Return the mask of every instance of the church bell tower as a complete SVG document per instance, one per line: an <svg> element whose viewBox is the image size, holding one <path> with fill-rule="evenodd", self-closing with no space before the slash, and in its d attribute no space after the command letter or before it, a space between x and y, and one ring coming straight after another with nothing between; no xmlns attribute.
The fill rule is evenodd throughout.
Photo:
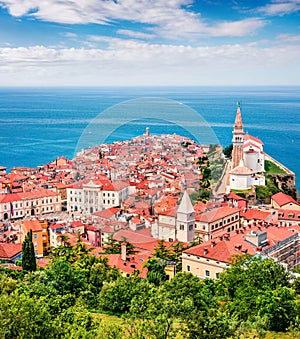
<svg viewBox="0 0 300 339"><path fill-rule="evenodd" d="M240 108L240 104L238 101L238 106L236 114L235 123L234 121L233 135L232 142L233 146L232 155L232 168L236 168L239 164L241 159L243 159L243 152L244 138L244 134L242 118Z"/></svg>

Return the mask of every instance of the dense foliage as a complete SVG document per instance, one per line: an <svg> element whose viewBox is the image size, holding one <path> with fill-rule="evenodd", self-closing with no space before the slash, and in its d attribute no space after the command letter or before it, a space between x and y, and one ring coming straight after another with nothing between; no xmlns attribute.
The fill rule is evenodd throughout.
<svg viewBox="0 0 300 339"><path fill-rule="evenodd" d="M162 268L163 261L158 257L172 255L176 258L177 249L166 249L162 244L157 249L157 256L147 262L149 276L145 279L140 278L138 272L134 272L129 278L122 277L118 269L109 267L107 258L93 257L79 240L72 248L69 244L62 245L69 250L53 251L52 263L44 270L40 269L35 272L0 269L0 338L137 338L141 339L168 338L246 338L261 337L265 331L293 331L299 335L299 279L293 281L287 271L279 264L272 260L259 257L239 256L235 258L231 267L222 273L218 281L206 279L202 281L189 273L178 272L171 281L166 281ZM113 322L104 322L101 317L104 313L117 314Z"/></svg>

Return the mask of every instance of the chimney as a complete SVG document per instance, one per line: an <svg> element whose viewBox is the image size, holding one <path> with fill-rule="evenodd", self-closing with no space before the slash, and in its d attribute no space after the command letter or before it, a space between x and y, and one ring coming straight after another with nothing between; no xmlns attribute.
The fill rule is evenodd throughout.
<svg viewBox="0 0 300 339"><path fill-rule="evenodd" d="M121 259L124 261L126 261L126 242L122 242L121 247Z"/></svg>
<svg viewBox="0 0 300 339"><path fill-rule="evenodd" d="M205 256L208 252L208 249L206 248L204 248L204 254Z"/></svg>
<svg viewBox="0 0 300 339"><path fill-rule="evenodd" d="M213 247L217 244L216 243L215 241L211 241L211 247Z"/></svg>

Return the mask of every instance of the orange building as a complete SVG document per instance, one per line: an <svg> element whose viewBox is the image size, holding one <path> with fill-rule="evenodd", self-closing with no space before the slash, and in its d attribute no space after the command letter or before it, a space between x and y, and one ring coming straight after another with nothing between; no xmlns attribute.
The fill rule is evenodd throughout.
<svg viewBox="0 0 300 339"><path fill-rule="evenodd" d="M32 230L32 241L34 245L34 247L35 253L37 257L43 257L44 251L44 247L43 232L43 228L42 224L45 226L44 222L41 223L39 220L35 219L33 220L25 220L21 221L21 226L20 230L21 242L23 243L24 240L27 233L31 230Z"/></svg>

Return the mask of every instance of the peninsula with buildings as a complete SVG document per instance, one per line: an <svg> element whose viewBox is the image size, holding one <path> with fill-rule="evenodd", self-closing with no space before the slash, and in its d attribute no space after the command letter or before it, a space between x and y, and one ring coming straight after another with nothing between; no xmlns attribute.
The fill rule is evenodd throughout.
<svg viewBox="0 0 300 339"><path fill-rule="evenodd" d="M122 248L122 253L109 255L109 262L128 276L136 270L143 274L143 262L152 256L162 240L168 245L179 242L189 248L182 252L182 270L203 279L208 277L215 279L229 265L232 254L261 254L275 258L291 269L300 264L299 247L300 217L300 205L295 198L284 193L279 188L262 207L262 201L255 200L255 189L266 184L266 159L295 180L293 173L264 153L262 141L244 133L240 105L238 107L233 128L232 158L225 160L221 147L201 145L186 137L175 135L151 135L149 129L142 135L129 140L100 145L83 150L72 161L62 157L37 168L13 168L9 174L3 166L0 170L1 193L0 198L0 218L1 222L0 245L1 261L11 266L22 256L22 243L30 229L33 233L35 254L37 258L48 258L49 252L62 243L62 235L74 242L79 234L83 242L94 250L97 256L102 254L110 240L120 241L124 239L134 247L136 254L128 266L126 248ZM217 182L213 182L210 167L216 163L224 169ZM171 278L175 273L175 265L168 273ZM210 195L198 194L210 191Z"/></svg>

